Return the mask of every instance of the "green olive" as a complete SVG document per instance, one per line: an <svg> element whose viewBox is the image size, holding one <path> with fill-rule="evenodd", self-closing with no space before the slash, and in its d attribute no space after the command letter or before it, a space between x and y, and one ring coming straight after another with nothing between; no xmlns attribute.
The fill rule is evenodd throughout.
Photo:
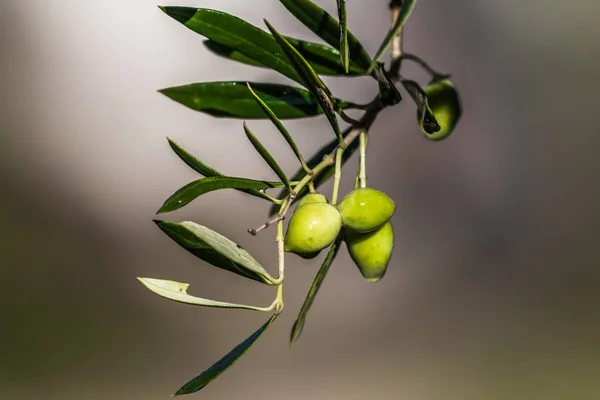
<svg viewBox="0 0 600 400"><path fill-rule="evenodd" d="M306 257L310 257L312 253L317 252L330 245L338 235L342 225L342 218L337 208L327 203L309 203L296 208L290 219L287 229L284 245L285 251L297 254Z"/></svg>
<svg viewBox="0 0 600 400"><path fill-rule="evenodd" d="M326 197L322 194L316 193L310 193L305 196L301 198L298 202L296 207L299 207L305 204L312 203L326 203L328 202Z"/></svg>
<svg viewBox="0 0 600 400"><path fill-rule="evenodd" d="M356 232L366 232L371 231L379 227L388 221L392 216L395 210L395 203L384 193L375 189L369 188L360 188L352 191L338 204L338 208L341 214L344 226Z"/></svg>
<svg viewBox="0 0 600 400"><path fill-rule="evenodd" d="M383 277L387 269L388 264L392 254L394 243L394 236L391 222L389 221L381 227L371 232L361 233L346 231L345 240L350 256L358 268L365 279L371 282L377 282Z"/></svg>
<svg viewBox="0 0 600 400"><path fill-rule="evenodd" d="M442 79L435 79L428 83L424 89L427 99L427 103L436 120L439 125L440 129L436 132L424 135L429 139L434 140L443 140L451 134L462 114L461 104L458 92L449 79L444 78Z"/></svg>

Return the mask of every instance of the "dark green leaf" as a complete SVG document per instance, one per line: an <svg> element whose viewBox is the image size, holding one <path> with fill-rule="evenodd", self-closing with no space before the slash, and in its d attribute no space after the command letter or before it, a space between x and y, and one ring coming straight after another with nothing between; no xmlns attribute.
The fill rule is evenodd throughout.
<svg viewBox="0 0 600 400"><path fill-rule="evenodd" d="M244 309L258 311L267 311L269 307L264 308L248 305L231 303L218 301L192 296L187 293L187 290L190 284L167 280L148 278L138 278L139 281L151 291L156 294L167 299L186 304L208 307L236 309Z"/></svg>
<svg viewBox="0 0 600 400"><path fill-rule="evenodd" d="M284 186L281 184L274 184L269 182L236 177L218 176L203 178L192 182L182 187L166 200L157 213L171 212L183 207L198 197L209 192L222 189L251 189L262 190L270 188Z"/></svg>
<svg viewBox="0 0 600 400"><path fill-rule="evenodd" d="M210 51L222 57L226 58L246 64L259 67L266 67L259 62L239 52L231 47L220 44L212 40L204 40L203 43Z"/></svg>
<svg viewBox="0 0 600 400"><path fill-rule="evenodd" d="M304 160L295 142L285 127L278 118L275 114L263 100L255 93L250 84L248 84L248 88L251 94L255 99L257 103L272 122L276 126L301 163L304 165Z"/></svg>
<svg viewBox="0 0 600 400"><path fill-rule="evenodd" d="M245 21L232 15L216 10L200 8L170 6L161 8L165 13L199 34L220 44L231 48L248 58L254 60L267 67L277 71L295 81L300 82L299 78L294 69L268 33Z"/></svg>
<svg viewBox="0 0 600 400"><path fill-rule="evenodd" d="M207 165L191 154L169 138L167 138L170 146L180 159L197 172L206 177L223 177L223 174ZM248 189L250 190L240 189L236 189L248 194L267 200L271 201L271 197L258 190ZM278 182L268 182L273 185L278 185Z"/></svg>
<svg viewBox="0 0 600 400"><path fill-rule="evenodd" d="M341 48L340 43L340 23L328 13L310 0L280 0L281 3L301 22L318 36L333 47L337 49ZM370 57L362 45L352 33L348 30L348 44L350 60L354 62L361 67L367 69L371 65L372 61Z"/></svg>
<svg viewBox="0 0 600 400"><path fill-rule="evenodd" d="M291 347L301 335L305 322L306 316L322 283L324 280L339 250L343 238L343 234L340 234L336 239L329 249L326 257L317 273L296 320L291 331L290 342Z"/></svg>
<svg viewBox="0 0 600 400"><path fill-rule="evenodd" d="M175 101L184 105L189 108L218 117L253 119L262 119L267 117L247 88L247 82L237 82L212 82L196 83L158 90L163 94ZM280 119L291 119L315 116L323 112L317 99L307 90L300 88L276 84L250 82L253 89ZM354 104L336 99L336 105L342 109L354 106Z"/></svg>
<svg viewBox="0 0 600 400"><path fill-rule="evenodd" d="M382 63L378 63L373 71L373 75L378 82L380 95L382 101L387 105L391 106L399 103L402 99L402 98L397 88L388 75Z"/></svg>
<svg viewBox="0 0 600 400"><path fill-rule="evenodd" d="M416 4L416 0L402 0L402 6L394 24L391 28L383 41L374 58L368 70L369 73L375 68L379 60L390 45L393 39L400 31L411 14Z"/></svg>
<svg viewBox="0 0 600 400"><path fill-rule="evenodd" d="M271 168L281 180L282 183L291 191L291 187L286 175L276 161L264 146L260 142L244 122L243 126L246 134L249 140L253 146L265 161Z"/></svg>
<svg viewBox="0 0 600 400"><path fill-rule="evenodd" d="M337 139L334 139L319 150L308 159L307 162L308 167L312 169L322 162L324 157L332 153L339 144ZM319 187L334 175L335 167L336 166L332 165L323 170L313 181L315 188ZM359 147L359 140L354 140L346 149L342 155L342 164L343 166ZM303 169L299 169L290 181L297 181L303 178L306 173ZM305 186L298 194L294 200L296 202L303 198L309 191ZM273 205L269 210L269 217L274 215L279 211L279 206ZM278 199L282 199L289 193L285 190L280 192L277 196ZM341 135L345 137L351 132L351 128L347 128Z"/></svg>
<svg viewBox="0 0 600 400"><path fill-rule="evenodd" d="M214 266L234 273L250 279L270 285L274 285L275 279L243 248L224 236L201 225L187 221L177 223L157 220L154 221L160 229L185 249L197 257Z"/></svg>
<svg viewBox="0 0 600 400"><path fill-rule="evenodd" d="M446 138L452 133L462 114L462 110L460 98L458 92L455 87L447 77L439 79L435 79L428 84L424 89L428 105L440 127L438 131L430 134L422 128L423 132L426 133L426 138L433 140L441 140ZM419 122L421 119L419 109L417 115Z"/></svg>
<svg viewBox="0 0 600 400"><path fill-rule="evenodd" d="M345 72L348 72L349 64L348 33L347 24L347 17L346 4L345 0L337 0L338 15L340 26L340 58L341 62L344 66Z"/></svg>
<svg viewBox="0 0 600 400"><path fill-rule="evenodd" d="M285 36L286 38L310 64L316 73L320 75L329 75L334 76L343 75L354 76L365 75L367 69L359 66L350 59L348 74L346 73L340 60L341 56L339 51L330 46L312 42L297 39ZM260 67L266 67L257 61L246 56L238 52L233 48L222 45L210 40L205 40L204 43L207 48L214 53L220 56L249 65ZM275 43L275 38L270 37Z"/></svg>
<svg viewBox="0 0 600 400"><path fill-rule="evenodd" d="M402 79L401 82L417 106L417 115L418 123L422 131L429 135L436 134L441 128L428 104L427 97L424 90L417 82L410 80Z"/></svg>
<svg viewBox="0 0 600 400"><path fill-rule="evenodd" d="M265 20L266 25L283 51L288 57L290 61L300 76L304 84L317 99L336 135L341 141L341 134L337 117L335 113L336 101L327 87L302 56L269 22Z"/></svg>
<svg viewBox="0 0 600 400"><path fill-rule="evenodd" d="M278 313L274 315L254 333L233 349L226 355L198 376L188 382L179 389L174 395L175 396L193 393L199 391L219 376L239 359L261 336L269 327L277 317Z"/></svg>

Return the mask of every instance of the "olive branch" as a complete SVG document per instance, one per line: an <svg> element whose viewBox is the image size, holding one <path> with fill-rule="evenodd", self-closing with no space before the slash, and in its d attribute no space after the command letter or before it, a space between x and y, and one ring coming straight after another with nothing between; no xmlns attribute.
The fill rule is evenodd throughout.
<svg viewBox="0 0 600 400"><path fill-rule="evenodd" d="M217 301L188 295L189 284L154 278L137 278L151 291L170 300L198 306L243 309L272 313L271 317L256 331L208 369L182 386L174 395L188 394L200 390L237 361L267 329L284 309L283 288L286 252L295 253L305 258L314 258L321 250L328 249L291 331L290 346L300 337L308 311L343 242L361 273L368 281L376 282L385 274L393 247L393 233L390 220L395 208L393 201L383 193L367 187L366 152L370 128L381 111L401 103L402 96L395 84L400 84L416 105L417 123L425 138L435 141L449 137L461 115L460 98L448 75L440 73L419 57L403 51L403 29L415 6L417 0L391 0L392 25L373 58L348 28L345 0L337 0L337 19L310 0L278 0L287 10L326 44L306 41L282 35L265 19L268 32L230 14L206 8L160 6L161 11L205 38L204 46L216 55L252 66L275 70L302 87L268 83L235 81L194 83L158 91L188 108L217 117L245 119L243 129L249 141L280 180L266 181L225 175L207 165L171 139L167 142L180 159L203 177L180 188L163 203L157 213L171 212L183 207L204 194L220 189L234 189L271 202L268 219L258 227L247 229L254 236L275 224L278 261L278 276L274 277L242 247L215 231L191 221L177 222L154 220L158 227L183 248L210 265L277 288L276 297L269 306L263 307ZM312 117L324 114L330 124L335 137L309 158L304 158L282 120ZM299 162L301 168L290 178L254 134L246 121L266 118L271 121L289 145ZM378 92L368 104L358 104L335 97L320 76L370 76L378 83ZM340 201L339 185L344 164L358 149L359 155L354 189ZM401 67L404 60L418 63L432 79L424 86L401 75ZM333 176L333 192L329 201L316 190ZM349 117L344 111L353 109L364 111L358 120ZM380 60L390 47L390 66L387 70ZM288 224L284 235L284 223L293 204L298 202ZM338 117L349 126L342 131ZM270 189L281 189L277 195L268 194Z"/></svg>

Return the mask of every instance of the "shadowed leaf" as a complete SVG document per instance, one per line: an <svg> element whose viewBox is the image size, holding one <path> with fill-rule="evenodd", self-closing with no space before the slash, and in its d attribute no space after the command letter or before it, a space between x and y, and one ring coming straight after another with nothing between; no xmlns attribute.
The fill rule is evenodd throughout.
<svg viewBox="0 0 600 400"><path fill-rule="evenodd" d="M441 130L441 128L428 104L427 97L424 90L417 82L410 80L402 79L401 82L417 106L417 118L419 126L423 132L428 135L432 135Z"/></svg>
<svg viewBox="0 0 600 400"><path fill-rule="evenodd" d="M348 72L346 73L340 60L341 58L339 51L330 46L312 42L300 40L286 36L286 38L310 64L316 73L320 75L333 76L358 76L366 74L366 68L360 67L350 59ZM246 56L232 48L210 40L205 40L204 45L212 52L222 57L249 65L259 67L268 68L257 61ZM276 39L272 38L273 42Z"/></svg>
<svg viewBox="0 0 600 400"><path fill-rule="evenodd" d="M162 89L158 91L173 100L191 109L217 117L248 119L263 119L267 117L247 89L247 82L234 82L212 82L194 83L186 85ZM316 97L307 90L300 88L285 85L250 82L253 89L280 119L290 119L310 117L322 114L323 112ZM336 105L342 109L353 107L354 104L336 99Z"/></svg>
<svg viewBox="0 0 600 400"><path fill-rule="evenodd" d="M275 314L255 332L218 361L198 376L188 382L179 389L174 395L175 396L193 393L199 391L220 375L238 360L262 335L266 331L276 318L278 314Z"/></svg>
<svg viewBox="0 0 600 400"><path fill-rule="evenodd" d="M338 252L342 242L343 236L341 233L336 239L329 249L326 257L317 273L296 320L293 326L290 337L290 347L297 341L301 334L304 326L307 314L317 294L319 289L327 274Z"/></svg>
<svg viewBox="0 0 600 400"><path fill-rule="evenodd" d="M271 182L255 180L245 178L221 176L214 176L212 177L199 179L188 184L179 189L165 201L157 213L171 212L183 207L200 196L209 192L222 189L253 189L262 190L270 188L280 187L284 184L274 184Z"/></svg>
<svg viewBox="0 0 600 400"><path fill-rule="evenodd" d="M156 225L173 240L195 256L214 266L253 280L257 281L270 285L274 285L275 279L245 250L234 242L222 235L204 226L189 221L179 222L172 222L155 220Z"/></svg>
<svg viewBox="0 0 600 400"><path fill-rule="evenodd" d="M281 180L282 183L291 191L291 187L286 175L276 161L268 151L256 137L244 122L243 127L247 137L253 146L261 156L263 159L271 168Z"/></svg>

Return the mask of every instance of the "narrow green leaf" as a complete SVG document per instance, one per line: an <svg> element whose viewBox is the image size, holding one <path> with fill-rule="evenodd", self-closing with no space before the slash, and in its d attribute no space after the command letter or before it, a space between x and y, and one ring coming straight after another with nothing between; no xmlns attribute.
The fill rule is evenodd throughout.
<svg viewBox="0 0 600 400"><path fill-rule="evenodd" d="M400 31L411 14L416 4L416 0L403 0L401 9L396 20L394 24L388 32L386 36L382 42L368 70L368 74L375 68L379 60L383 55L390 45L393 39Z"/></svg>
<svg viewBox="0 0 600 400"><path fill-rule="evenodd" d="M297 39L291 37L285 36L286 38L310 64L316 73L320 75L331 76L338 76L342 75L349 76L358 76L366 74L366 68L361 67L351 60L349 62L349 68L347 74L341 61L340 51L330 46ZM210 51L219 56L249 65L259 67L268 68L257 61L242 54L230 47L222 45L211 40L205 40L204 44ZM270 35L273 41L276 43L274 38Z"/></svg>
<svg viewBox="0 0 600 400"><path fill-rule="evenodd" d="M302 165L305 165L305 161L298 148L295 142L285 127L276 115L262 99L255 93L250 84L248 84L248 88L250 92L255 99L257 103L283 136L286 141L291 148Z"/></svg>
<svg viewBox="0 0 600 400"><path fill-rule="evenodd" d="M232 48L247 57L290 78L295 81L300 82L299 77L285 56L280 50L269 34L257 27L235 16L220 11L209 9L173 6L160 7L165 13L195 32L222 45Z"/></svg>
<svg viewBox="0 0 600 400"><path fill-rule="evenodd" d="M311 67L304 57L265 19L266 25L283 51L288 57L290 61L302 79L304 86L308 88L318 101L339 140L341 140L341 133L336 114L335 115L336 100L332 95L330 91Z"/></svg>
<svg viewBox="0 0 600 400"><path fill-rule="evenodd" d="M334 139L320 149L309 158L306 163L311 170L321 162L322 162L324 157L333 152L339 143L337 139ZM324 169L314 180L314 187L317 188L319 187L333 176L336 167L333 165ZM346 149L342 156L342 166L352 156L359 147L359 140L354 140ZM299 169L290 180L293 181L297 181L303 178L306 173L303 169ZM309 192L305 186L298 194L294 200L294 203L300 200ZM269 208L269 217L274 215L279 211L279 206L274 205ZM285 190L279 193L275 198L282 199L289 193ZM342 133L342 137L346 137L351 131L351 126Z"/></svg>
<svg viewBox="0 0 600 400"><path fill-rule="evenodd" d="M192 296L187 293L187 290L190 284L167 280L148 278L138 278L139 281L151 291L156 294L167 299L186 304L199 306L220 308L243 309L258 311L267 311L268 307L264 308L247 305L216 301Z"/></svg>
<svg viewBox="0 0 600 400"><path fill-rule="evenodd" d="M311 286L297 318L293 326L290 337L290 347L297 341L301 334L304 326L307 314L317 294L319 289L325 278L339 250L343 238L343 234L340 234L336 239L329 249L327 255L320 268Z"/></svg>
<svg viewBox="0 0 600 400"><path fill-rule="evenodd" d="M269 327L277 317L278 313L274 315L254 333L238 345L222 358L198 376L194 378L181 387L174 395L175 396L193 393L199 391L219 376L239 359L262 335Z"/></svg>
<svg viewBox="0 0 600 400"><path fill-rule="evenodd" d="M245 178L221 176L212 176L214 177L203 178L192 182L179 189L172 195L168 198L157 212L158 213L170 212L183 207L203 194L213 191L223 189L249 189L264 190L270 188L283 186L283 184L274 184L270 182L249 179Z"/></svg>
<svg viewBox="0 0 600 400"><path fill-rule="evenodd" d="M291 191L292 189L286 175L276 161L264 146L260 142L244 122L243 125L246 135L253 146L265 161L271 168L281 180L282 183Z"/></svg>
<svg viewBox="0 0 600 400"><path fill-rule="evenodd" d="M195 256L214 266L234 273L244 277L270 285L274 285L275 279L245 250L239 245L222 235L206 227L190 221L178 222L171 222L155 220L156 225L173 240Z"/></svg>
<svg viewBox="0 0 600 400"><path fill-rule="evenodd" d="M181 147L175 142L169 138L167 138L170 146L177 156L190 167L205 177L224 177L225 175L207 165ZM240 191L266 200L271 201L271 197L267 195L259 190L251 189L235 189ZM278 182L267 182L273 185L278 185Z"/></svg>
<svg viewBox="0 0 600 400"><path fill-rule="evenodd" d="M441 128L436 119L428 103L427 96L424 90L417 82L410 80L402 79L401 82L417 106L417 117L419 126L423 132L428 135L432 135L441 130Z"/></svg>
<svg viewBox="0 0 600 400"><path fill-rule="evenodd" d="M348 72L349 64L348 32L347 23L347 17L346 4L345 0L337 0L338 15L340 26L340 58L343 65L346 73Z"/></svg>
<svg viewBox="0 0 600 400"><path fill-rule="evenodd" d="M209 39L202 41L206 48L215 54L225 58L229 59L253 66L262 67L266 68L263 64L243 54L231 47L223 45L219 43Z"/></svg>
<svg viewBox="0 0 600 400"><path fill-rule="evenodd" d="M425 133L425 137L431 140L441 140L446 138L452 133L458 122L462 114L462 108L459 94L456 88L447 77L434 79L425 86L424 90L429 108L433 114L441 129L434 133L430 134L421 127L423 132ZM417 110L417 116L419 121L421 121L420 110Z"/></svg>
<svg viewBox="0 0 600 400"><path fill-rule="evenodd" d="M285 7L301 22L309 29L326 42L336 49L340 49L340 25L338 21L328 13L310 0L280 0L280 3ZM370 57L358 39L348 30L347 36L348 40L349 58L361 67L367 69L371 65L372 61Z"/></svg>
<svg viewBox="0 0 600 400"><path fill-rule="evenodd" d="M266 119L264 112L247 89L247 82L229 81L231 82L208 82L196 83L175 87L166 88L158 91L171 99L193 110L203 112L216 117L248 119ZM322 114L322 110L316 97L307 90L300 88L285 85L250 82L255 91L280 119L290 119L310 117ZM354 104L336 99L336 103L339 108L343 109L355 106Z"/></svg>

